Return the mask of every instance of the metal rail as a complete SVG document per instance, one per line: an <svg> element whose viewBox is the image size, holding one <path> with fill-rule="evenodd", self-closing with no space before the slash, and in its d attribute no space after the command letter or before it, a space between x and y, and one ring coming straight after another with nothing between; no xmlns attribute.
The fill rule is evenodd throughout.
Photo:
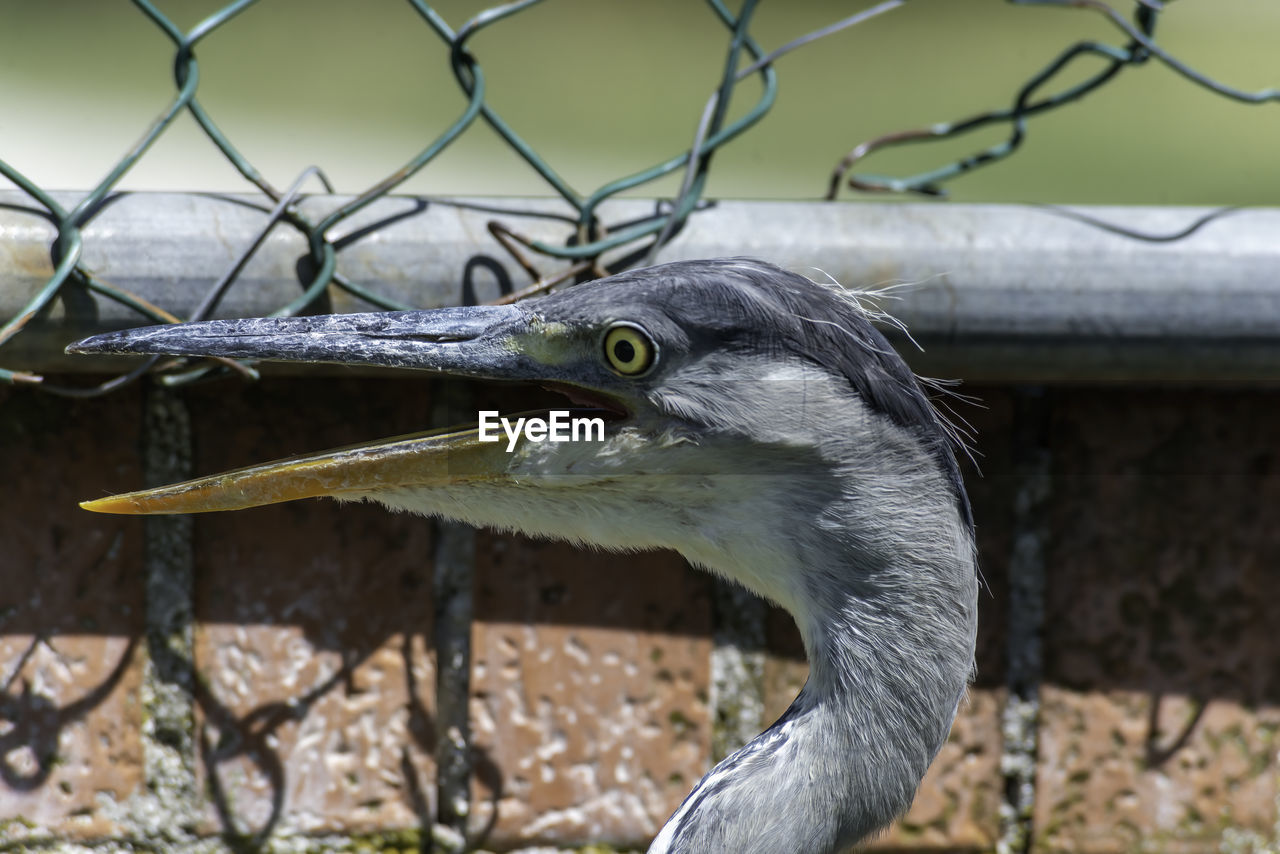
<svg viewBox="0 0 1280 854"><path fill-rule="evenodd" d="M897 337L913 367L925 374L995 382L1154 381L1268 381L1280 379L1280 209L1102 208L1068 210L1029 206L775 202L721 202L693 217L656 261L749 253L822 280L827 275L850 288L890 289L882 307L905 323L924 353ZM530 283L531 277L490 233L489 223L499 222L534 240L564 242L564 203L553 199L426 200L390 196L373 202L329 235L338 245L338 271L388 300L426 308L490 299ZM85 229L83 264L97 276L181 317L195 311L215 283L260 236L272 205L263 198L181 194L125 194L111 198ZM3 365L39 373L105 370L117 364L62 356L65 343L96 331L140 324L138 313L79 288L64 295L0 350ZM12 316L48 281L54 226L18 192L0 192L0 317ZM306 238L278 223L224 295L212 316L265 315L298 295L308 254ZM617 200L606 203L608 221L641 220L654 215L655 201ZM299 204L308 217L321 217L350 199L317 195ZM371 310L348 292L330 287L327 311ZM1080 218L1093 218L1145 236L1123 234Z"/></svg>

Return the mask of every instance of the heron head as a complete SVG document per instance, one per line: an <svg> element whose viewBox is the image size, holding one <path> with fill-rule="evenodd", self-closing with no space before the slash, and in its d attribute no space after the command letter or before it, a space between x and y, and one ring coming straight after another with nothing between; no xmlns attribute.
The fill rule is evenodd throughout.
<svg viewBox="0 0 1280 854"><path fill-rule="evenodd" d="M563 395L565 441L555 441L549 412L506 413L460 427L411 435L255 466L179 484L86 502L89 510L122 513L175 513L236 509L314 496L378 500L390 506L613 548L671 547L712 568L744 564L735 549L762 547L746 527L795 526L794 513L822 523L836 499L863 485L868 505L919 480L927 514L940 507L968 523L968 508L943 424L905 365L853 300L835 290L757 260L723 259L675 263L629 272L521 304L388 313L214 321L129 330L92 337L69 347L69 352L170 354L385 366L488 380L534 383ZM786 605L793 597L774 578L739 579Z"/></svg>

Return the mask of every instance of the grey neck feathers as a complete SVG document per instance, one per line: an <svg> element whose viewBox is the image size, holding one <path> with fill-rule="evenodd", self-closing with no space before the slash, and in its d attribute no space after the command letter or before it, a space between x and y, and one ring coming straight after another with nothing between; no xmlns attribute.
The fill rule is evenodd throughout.
<svg viewBox="0 0 1280 854"><path fill-rule="evenodd" d="M872 504L867 496L847 496L834 511L843 516L844 525L818 528L796 547L796 573L804 582L790 604L807 647L811 670L807 684L787 712L774 725L708 773L654 841L649 854L774 854L781 851L814 854L838 853L885 826L906 811L927 768L945 740L973 667L977 586L971 531L952 506L904 509ZM877 521L860 520L869 512L875 512ZM855 539L857 530L876 532Z"/></svg>

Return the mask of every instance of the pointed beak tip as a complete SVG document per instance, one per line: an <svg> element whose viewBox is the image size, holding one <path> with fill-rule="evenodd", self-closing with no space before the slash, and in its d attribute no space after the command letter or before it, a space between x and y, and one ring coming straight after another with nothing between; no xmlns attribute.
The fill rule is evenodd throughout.
<svg viewBox="0 0 1280 854"><path fill-rule="evenodd" d="M111 336L107 333L87 337L71 342L65 346L64 353L72 355L87 355L100 354L112 352L111 348L107 345Z"/></svg>
<svg viewBox="0 0 1280 854"><path fill-rule="evenodd" d="M136 515L143 514L147 512L141 508L137 502L131 500L125 496L114 495L101 498L79 502L79 506L86 511L97 513L119 515Z"/></svg>
<svg viewBox="0 0 1280 854"><path fill-rule="evenodd" d="M164 495L156 498L143 492L118 494L79 502L79 506L85 511L102 514L139 516L144 515L170 515L200 512L204 509L198 506L183 506L171 500L166 502ZM215 507L207 509L220 509Z"/></svg>

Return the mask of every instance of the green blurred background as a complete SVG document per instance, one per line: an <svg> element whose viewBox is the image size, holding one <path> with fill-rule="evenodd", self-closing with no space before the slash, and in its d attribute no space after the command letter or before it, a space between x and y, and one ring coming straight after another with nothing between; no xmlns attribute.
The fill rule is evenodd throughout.
<svg viewBox="0 0 1280 854"><path fill-rule="evenodd" d="M465 99L450 74L446 48L404 1L396 0L263 0L199 44L200 100L239 148L281 188L309 164L322 165L340 192L357 192L403 164L462 111ZM716 154L708 190L710 197L819 198L834 164L855 144L872 137L1008 105L1021 84L1076 39L1092 38L1121 45L1123 37L1095 11L1010 5L1000 0L913 0L904 7L781 58L779 102L760 124ZM547 0L479 33L470 46L489 78L488 101L580 192L667 158L688 147L704 103L720 77L728 34L704 3L688 0ZM952 198L963 201L1153 204L1276 204L1275 163L1280 144L1280 103L1249 106L1212 94L1153 62L1131 69L1084 101L1032 120L1023 150L1004 162L949 183ZM47 189L87 189L100 179L172 98L172 43L126 0L0 0L0 156ZM1162 17L1157 36L1163 46L1214 78L1250 91L1280 84L1280 3L1273 0L1176 0ZM400 189L400 193L550 195L548 186L479 121L459 141ZM132 189L251 191L185 114L120 185ZM765 0L751 30L765 50L852 13L865 4ZM941 164L1001 139L1004 128L990 128L951 142L911 146L870 158L863 170L904 174ZM161 0L158 7L187 29L222 4L192 0ZM486 5L456 0L435 5L455 28ZM739 87L733 114L744 113L760 89L754 80ZM638 196L671 195L678 185L675 177L639 189ZM1099 66L1086 60L1072 80Z"/></svg>

